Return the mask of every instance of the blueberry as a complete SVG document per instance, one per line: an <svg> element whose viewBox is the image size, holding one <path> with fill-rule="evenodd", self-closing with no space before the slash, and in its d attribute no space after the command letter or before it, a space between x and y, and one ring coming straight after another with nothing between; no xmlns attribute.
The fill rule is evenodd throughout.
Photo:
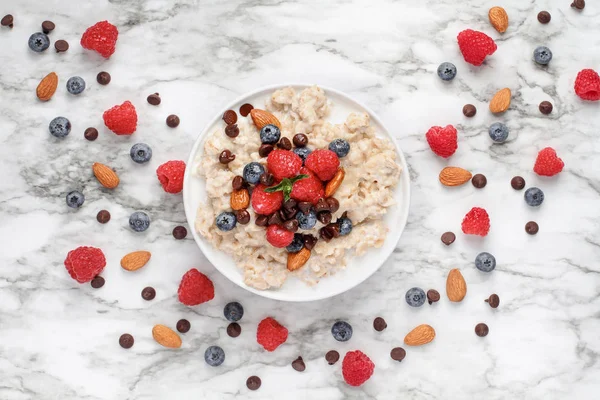
<svg viewBox="0 0 600 400"><path fill-rule="evenodd" d="M343 217L338 219L339 229L339 234L342 236L348 235L352 230L353 226L352 222L349 218L345 217Z"/></svg>
<svg viewBox="0 0 600 400"><path fill-rule="evenodd" d="M242 317L244 313L244 310L242 305L238 302L229 302L224 308L224 315L227 320L231 322L235 322L239 321Z"/></svg>
<svg viewBox="0 0 600 400"><path fill-rule="evenodd" d="M85 197L81 192L77 191L72 191L67 194L66 198L66 202L69 207L74 208L78 208L82 206L85 200Z"/></svg>
<svg viewBox="0 0 600 400"><path fill-rule="evenodd" d="M49 48L50 42L49 38L46 34L39 32L33 34L29 37L28 44L31 50L38 52L42 52Z"/></svg>
<svg viewBox="0 0 600 400"><path fill-rule="evenodd" d="M456 66L453 64L448 62L444 62L439 65L439 66L437 70L437 73L440 78L445 81L449 81L454 79L456 75L457 71Z"/></svg>
<svg viewBox="0 0 600 400"><path fill-rule="evenodd" d="M49 130L52 135L59 138L66 137L70 133L71 127L71 123L67 118L63 117L56 117L50 122L49 126Z"/></svg>
<svg viewBox="0 0 600 400"><path fill-rule="evenodd" d="M547 65L551 60L553 56L551 51L548 47L544 46L540 46L535 49L533 54L535 62L541 65Z"/></svg>
<svg viewBox="0 0 600 400"><path fill-rule="evenodd" d="M304 162L308 156L312 151L308 147L304 147L300 148L297 147L292 150L292 151L299 156L302 160Z"/></svg>
<svg viewBox="0 0 600 400"><path fill-rule="evenodd" d="M267 144L275 144L279 141L281 133L279 128L274 125L270 124L263 127L260 132L260 138L262 143Z"/></svg>
<svg viewBox="0 0 600 400"><path fill-rule="evenodd" d="M350 145L346 140L338 138L334 140L329 144L328 149L334 152L340 158L344 157L349 153L350 149Z"/></svg>
<svg viewBox="0 0 600 400"><path fill-rule="evenodd" d="M335 340L342 342L349 341L352 336L353 331L351 325L344 321L338 321L334 323L331 329L331 332Z"/></svg>
<svg viewBox="0 0 600 400"><path fill-rule="evenodd" d="M541 205L543 202L545 197L543 191L536 187L532 187L528 189L527 189L524 195L525 200L528 205L533 207L537 207Z"/></svg>
<svg viewBox="0 0 600 400"><path fill-rule="evenodd" d="M84 79L78 76L75 76L70 78L69 79L66 84L67 89L69 93L76 95L82 93L85 89L86 85Z"/></svg>
<svg viewBox="0 0 600 400"><path fill-rule="evenodd" d="M253 184L257 184L260 180L260 176L265 173L265 169L260 163L256 162L251 162L244 167L243 172L243 178L249 183Z"/></svg>
<svg viewBox="0 0 600 400"><path fill-rule="evenodd" d="M509 134L509 130L505 124L498 122L494 122L489 128L489 135L494 142L501 143L505 142Z"/></svg>
<svg viewBox="0 0 600 400"><path fill-rule="evenodd" d="M495 269L496 265L496 261L494 256L486 252L482 252L477 255L475 260L475 264L477 268L481 271L486 272L490 272Z"/></svg>
<svg viewBox="0 0 600 400"><path fill-rule="evenodd" d="M420 288L415 287L410 289L406 292L405 299L408 304L413 307L419 307L423 305L425 303L426 299L426 295L424 291Z"/></svg>
<svg viewBox="0 0 600 400"><path fill-rule="evenodd" d="M225 354L222 348L218 346L211 346L206 349L204 354L204 358L207 364L211 366L219 366L224 362L225 358Z"/></svg>
<svg viewBox="0 0 600 400"><path fill-rule="evenodd" d="M286 247L286 250L290 253L296 253L300 251L304 246L304 239L302 234L300 234L296 233L293 240L291 244Z"/></svg>
<svg viewBox="0 0 600 400"><path fill-rule="evenodd" d="M152 155L152 150L147 144L143 143L134 144L130 150L130 156L133 161L137 163L142 164L147 162L151 159Z"/></svg>
<svg viewBox="0 0 600 400"><path fill-rule="evenodd" d="M311 229L315 226L317 221L317 217L316 212L312 209L311 209L308 214L304 214L301 210L296 215L296 220L297 218L299 224L299 228L303 230L307 230Z"/></svg>
<svg viewBox="0 0 600 400"><path fill-rule="evenodd" d="M237 222L235 214L231 212L223 212L216 217L216 222L217 228L221 230L222 231L229 231L233 229L236 225Z"/></svg>
<svg viewBox="0 0 600 400"><path fill-rule="evenodd" d="M150 218L145 212L137 211L132 213L129 219L129 225L134 231L138 232L142 232L148 229L150 222Z"/></svg>

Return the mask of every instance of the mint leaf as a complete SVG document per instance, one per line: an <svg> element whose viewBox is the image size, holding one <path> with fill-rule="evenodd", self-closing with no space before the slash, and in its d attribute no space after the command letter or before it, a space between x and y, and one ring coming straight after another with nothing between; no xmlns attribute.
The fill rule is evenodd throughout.
<svg viewBox="0 0 600 400"><path fill-rule="evenodd" d="M273 193L278 191L282 191L284 195L284 201L288 201L293 188L293 184L298 181L302 179L308 178L310 176L303 174L301 174L291 179L285 178L277 185L263 189L267 193Z"/></svg>

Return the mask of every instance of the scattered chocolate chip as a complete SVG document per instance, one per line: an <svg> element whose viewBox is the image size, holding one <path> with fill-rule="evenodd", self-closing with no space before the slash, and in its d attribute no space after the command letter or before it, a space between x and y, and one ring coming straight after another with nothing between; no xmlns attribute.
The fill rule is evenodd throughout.
<svg viewBox="0 0 600 400"><path fill-rule="evenodd" d="M259 179L261 184L265 185L266 186L270 186L274 184L275 177L270 173L266 172L265 173L261 175Z"/></svg>
<svg viewBox="0 0 600 400"><path fill-rule="evenodd" d="M327 211L322 211L317 214L317 218L321 223L325 225L329 224L332 220L332 216L331 212Z"/></svg>
<svg viewBox="0 0 600 400"><path fill-rule="evenodd" d="M334 238L339 237L339 226L336 224L329 224L320 229L319 232L320 237L327 242Z"/></svg>
<svg viewBox="0 0 600 400"><path fill-rule="evenodd" d="M269 217L265 215L256 215L255 223L257 226L264 227L268 225L268 223Z"/></svg>
<svg viewBox="0 0 600 400"><path fill-rule="evenodd" d="M285 215L285 219L286 221L288 220L295 219L296 213L297 215L298 209L295 207L288 210L289 209L284 209L282 210Z"/></svg>
<svg viewBox="0 0 600 400"><path fill-rule="evenodd" d="M585 8L585 0L574 0L572 4L571 3L571 7L581 10Z"/></svg>
<svg viewBox="0 0 600 400"><path fill-rule="evenodd" d="M482 174L477 174L473 176L471 181L474 187L477 188L482 188L486 186L487 182L487 178Z"/></svg>
<svg viewBox="0 0 600 400"><path fill-rule="evenodd" d="M102 210L98 212L97 217L97 221L102 224L108 223L111 217L110 212L109 212L106 210Z"/></svg>
<svg viewBox="0 0 600 400"><path fill-rule="evenodd" d="M187 235L187 229L183 226L177 226L173 229L172 233L173 237L178 240L180 240L184 239Z"/></svg>
<svg viewBox="0 0 600 400"><path fill-rule="evenodd" d="M549 23L551 19L551 14L547 11L542 11L538 13L537 18L540 23L545 24Z"/></svg>
<svg viewBox="0 0 600 400"><path fill-rule="evenodd" d="M326 353L325 358L329 365L333 365L334 364L339 360L340 356L340 355L337 351L333 350L331 350Z"/></svg>
<svg viewBox="0 0 600 400"><path fill-rule="evenodd" d="M329 207L327 203L324 198L320 198L322 199L319 199L316 206L315 207L315 211L318 213L324 211L329 211Z"/></svg>
<svg viewBox="0 0 600 400"><path fill-rule="evenodd" d="M228 137L233 138L237 137L239 135L240 131L238 126L236 125L238 124L234 124L230 125L227 125L225 129L225 133Z"/></svg>
<svg viewBox="0 0 600 400"><path fill-rule="evenodd" d="M427 298L428 302L430 305L440 300L440 294L437 290L431 289L427 291Z"/></svg>
<svg viewBox="0 0 600 400"><path fill-rule="evenodd" d="M84 131L84 138L88 140L88 141L92 141L96 140L98 136L98 132L96 128L90 127Z"/></svg>
<svg viewBox="0 0 600 400"><path fill-rule="evenodd" d="M550 114L553 110L553 106L551 102L547 101L542 101L539 105L539 110L542 114L546 115Z"/></svg>
<svg viewBox="0 0 600 400"><path fill-rule="evenodd" d="M304 244L305 248L308 250L312 250L316 244L318 240L315 236L309 234L305 234L304 236L303 234Z"/></svg>
<svg viewBox="0 0 600 400"><path fill-rule="evenodd" d="M12 15L11 14L7 14L1 19L0 23L2 26L6 26L10 28L13 28L14 24L13 26L14 19Z"/></svg>
<svg viewBox="0 0 600 400"><path fill-rule="evenodd" d="M373 322L373 326L376 331L380 332L387 328L387 324L385 320L381 317L376 317Z"/></svg>
<svg viewBox="0 0 600 400"><path fill-rule="evenodd" d="M291 210L296 208L297 207L297 203L296 200L292 199L289 199L283 203L283 208L287 210Z"/></svg>
<svg viewBox="0 0 600 400"><path fill-rule="evenodd" d="M297 147L301 148L306 146L308 143L308 136L302 133L297 133L299 134L294 135L293 140L293 144Z"/></svg>
<svg viewBox="0 0 600 400"><path fill-rule="evenodd" d="M391 350L390 355L393 360L400 362L404 359L406 355L406 351L401 347L396 347Z"/></svg>
<svg viewBox="0 0 600 400"><path fill-rule="evenodd" d="M239 110L241 116L242 115L244 117L248 116L253 108L255 108L251 105L252 104L246 103L242 105Z"/></svg>
<svg viewBox="0 0 600 400"><path fill-rule="evenodd" d="M302 357L299 356L298 358L291 363L293 369L299 372L301 372L305 371L306 367Z"/></svg>
<svg viewBox="0 0 600 400"><path fill-rule="evenodd" d="M234 338L239 336L241 333L241 326L236 322L232 322L234 323L230 323L227 328L227 333L229 336Z"/></svg>
<svg viewBox="0 0 600 400"><path fill-rule="evenodd" d="M274 212L268 219L268 225L280 225L284 222L283 221L279 213L278 212Z"/></svg>
<svg viewBox="0 0 600 400"><path fill-rule="evenodd" d="M339 204L338 200L332 197L330 197L326 199L326 204L328 205L330 213L334 213L339 210Z"/></svg>
<svg viewBox="0 0 600 400"><path fill-rule="evenodd" d="M103 287L105 283L105 279L104 278L100 276L95 276L90 283L92 287L92 288L97 289Z"/></svg>
<svg viewBox="0 0 600 400"><path fill-rule="evenodd" d="M45 20L47 21L43 21L41 27L42 25L42 30L44 34L48 34L55 29L55 24L51 21Z"/></svg>
<svg viewBox="0 0 600 400"><path fill-rule="evenodd" d="M241 190L244 186L244 180L242 176L241 176L238 175L234 177L232 181L232 188L235 190Z"/></svg>
<svg viewBox="0 0 600 400"><path fill-rule="evenodd" d="M512 178L511 183L512 188L516 190L522 190L525 186L525 179L520 176L516 176Z"/></svg>
<svg viewBox="0 0 600 400"><path fill-rule="evenodd" d="M173 114L172 114L168 116L166 120L166 124L170 127L173 128L177 127L180 124L180 120L178 116Z"/></svg>
<svg viewBox="0 0 600 400"><path fill-rule="evenodd" d="M299 202L298 205L299 210L303 212L304 214L308 214L312 208L312 204L309 202Z"/></svg>
<svg viewBox="0 0 600 400"><path fill-rule="evenodd" d="M490 305L490 307L495 309L496 308L499 306L499 301L500 303L499 296L496 294L491 294L488 299L484 300Z"/></svg>
<svg viewBox="0 0 600 400"><path fill-rule="evenodd" d="M103 71L97 74L97 82L102 85L106 85L110 83L111 79L111 75L107 72Z"/></svg>
<svg viewBox="0 0 600 400"><path fill-rule="evenodd" d="M292 149L292 144L290 140L286 137L282 137L277 145L277 147L278 147L284 150L288 150L288 151Z"/></svg>
<svg viewBox="0 0 600 400"><path fill-rule="evenodd" d="M267 157L274 148L275 147L271 144L263 144L259 147L258 152L261 158L262 157Z"/></svg>
<svg viewBox="0 0 600 400"><path fill-rule="evenodd" d="M65 52L69 49L69 45L68 42L62 39L60 39L55 42L54 46L57 53Z"/></svg>
<svg viewBox="0 0 600 400"><path fill-rule="evenodd" d="M246 385L249 390L257 390L260 388L261 384L261 379L257 376L251 376L247 379L246 384Z"/></svg>
<svg viewBox="0 0 600 400"><path fill-rule="evenodd" d="M471 104L466 104L463 108L463 113L466 117L470 118L476 115L477 110L475 106Z"/></svg>
<svg viewBox="0 0 600 400"><path fill-rule="evenodd" d="M238 118L236 112L232 110L228 110L223 114L222 118L226 125L232 125L236 123Z"/></svg>
<svg viewBox="0 0 600 400"><path fill-rule="evenodd" d="M146 287L142 290L141 294L142 298L147 301L153 300L155 298L156 294L156 292L154 288L150 287Z"/></svg>
<svg viewBox="0 0 600 400"><path fill-rule="evenodd" d="M539 225L534 221L530 221L526 223L525 227L525 231L530 235L534 235L538 233L539 229Z"/></svg>
<svg viewBox="0 0 600 400"><path fill-rule="evenodd" d="M294 233L298 231L298 227L299 223L297 219L294 218L284 222L283 226L287 231L294 232Z"/></svg>
<svg viewBox="0 0 600 400"><path fill-rule="evenodd" d="M441 239L442 243L443 243L448 246L454 242L456 238L455 234L452 232L446 232L442 234Z"/></svg>
<svg viewBox="0 0 600 400"><path fill-rule="evenodd" d="M250 216L249 212L246 209L236 210L235 212L237 223L244 225L248 224L250 220Z"/></svg>
<svg viewBox="0 0 600 400"><path fill-rule="evenodd" d="M134 343L134 339L132 335L125 333L127 334L122 334L119 339L119 343L122 348L127 349L131 348L132 347Z"/></svg>
<svg viewBox="0 0 600 400"><path fill-rule="evenodd" d="M475 330L476 335L480 337L484 337L488 335L489 331L489 327L484 323L480 323L476 325Z"/></svg>
<svg viewBox="0 0 600 400"><path fill-rule="evenodd" d="M157 106L161 103L161 99L159 93L155 93L147 96L147 102L151 105Z"/></svg>
<svg viewBox="0 0 600 400"><path fill-rule="evenodd" d="M227 164L235 160L235 154L232 154L230 150L226 149L222 151L219 156L219 162L223 164Z"/></svg>
<svg viewBox="0 0 600 400"><path fill-rule="evenodd" d="M181 319L177 322L176 327L177 331L178 331L181 333L186 333L190 330L191 326L191 323L186 319Z"/></svg>

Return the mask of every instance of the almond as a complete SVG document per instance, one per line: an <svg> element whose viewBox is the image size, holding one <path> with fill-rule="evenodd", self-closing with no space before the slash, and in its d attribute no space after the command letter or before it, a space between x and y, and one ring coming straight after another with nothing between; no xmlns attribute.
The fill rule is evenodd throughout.
<svg viewBox="0 0 600 400"><path fill-rule="evenodd" d="M331 197L337 190L340 186L345 176L345 172L343 168L339 168L335 175L334 176L327 184L325 190L325 197Z"/></svg>
<svg viewBox="0 0 600 400"><path fill-rule="evenodd" d="M166 326L162 325L155 325L152 330L152 335L156 342L165 347L172 348L181 348L182 341L178 334L171 329Z"/></svg>
<svg viewBox="0 0 600 400"><path fill-rule="evenodd" d="M443 185L448 186L459 186L467 182L472 178L472 174L468 171L462 168L456 167L446 167L439 173L439 180Z"/></svg>
<svg viewBox="0 0 600 400"><path fill-rule="evenodd" d="M492 113L501 113L505 112L509 108L511 101L511 92L509 88L504 88L496 93L492 99L490 103L489 108Z"/></svg>
<svg viewBox="0 0 600 400"><path fill-rule="evenodd" d="M38 98L42 101L49 101L56 91L58 83L58 77L55 72L51 72L42 79L38 85L36 89L36 94Z"/></svg>
<svg viewBox="0 0 600 400"><path fill-rule="evenodd" d="M137 270L141 268L147 264L151 257L151 253L147 251L135 251L124 256L121 260L121 264L122 268L128 271L133 271Z"/></svg>
<svg viewBox="0 0 600 400"><path fill-rule="evenodd" d="M447 295L449 300L453 302L459 302L463 300L467 292L467 288L466 283L461 273L458 269L452 269L449 273L447 279L446 285L446 289Z"/></svg>
<svg viewBox="0 0 600 400"><path fill-rule="evenodd" d="M287 266L288 271L294 271L300 268L307 262L311 255L311 251L304 247L298 252L294 253L288 253Z"/></svg>
<svg viewBox="0 0 600 400"><path fill-rule="evenodd" d="M276 126L281 129L281 124L279 120L275 116L269 112L263 110L257 109L252 109L250 114L255 125L259 130L265 126L271 124Z"/></svg>
<svg viewBox="0 0 600 400"><path fill-rule="evenodd" d="M93 172L95 176L102 186L107 187L105 188L113 189L117 187L120 181L116 173L109 167L103 164L99 163L93 163Z"/></svg>
<svg viewBox="0 0 600 400"><path fill-rule="evenodd" d="M230 205L232 209L237 211L248 208L250 201L250 197L247 189L244 188L239 190L233 190L231 194L230 201Z"/></svg>
<svg viewBox="0 0 600 400"><path fill-rule="evenodd" d="M431 342L435 337L435 332L434 328L427 324L423 324L418 326L411 331L405 336L404 341L405 344L411 346L418 346L426 344Z"/></svg>
<svg viewBox="0 0 600 400"><path fill-rule="evenodd" d="M504 8L500 7L492 7L489 11L488 16L489 20L492 25L498 32L503 33L507 30L509 23L507 14Z"/></svg>

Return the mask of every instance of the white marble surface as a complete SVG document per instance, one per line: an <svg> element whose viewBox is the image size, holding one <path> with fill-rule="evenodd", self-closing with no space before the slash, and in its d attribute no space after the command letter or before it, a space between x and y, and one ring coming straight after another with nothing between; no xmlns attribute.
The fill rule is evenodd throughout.
<svg viewBox="0 0 600 400"><path fill-rule="evenodd" d="M591 0L582 13L569 8L570 0L456 2L427 0L319 1L238 0L234 1L67 1L0 1L0 14L13 13L15 29L0 28L0 240L0 399L344 399L536 399L597 398L600 388L600 228L600 147L598 140L600 104L584 103L575 96L571 86L581 68L600 68L600 10ZM191 239L175 241L170 229L185 221L180 195L166 195L156 182L154 169L168 159L186 159L193 140L208 119L232 98L260 86L284 81L305 81L336 87L373 107L393 130L411 165L413 201L409 223L394 255L374 276L354 290L329 300L305 304L287 304L263 299L234 286L208 264ZM488 187L477 191L470 185L451 190L440 186L436 176L446 162L432 155L423 136L430 126L452 124L459 128L459 149L449 162L487 175ZM107 254L106 285L99 291L71 280L62 264L68 250L84 244L101 247ZM443 290L448 269L461 267L470 288L465 301L410 309L403 300L405 290L413 286ZM364 350L377 364L373 378L360 388L351 388L341 380L341 363L329 367L323 358L327 350ZM217 295L212 302L190 309L178 303L175 291L182 273L195 266L213 279ZM468 66L459 54L455 37L465 27L482 30L497 39L498 50L481 69ZM116 24L120 32L116 53L108 62L78 46L84 28L105 18ZM459 233L462 216L473 206L484 206L491 214L492 233L484 240L459 235L455 245L444 247L438 237L448 229ZM140 124L133 138L118 137L104 129L100 115L107 108L128 99L137 106ZM58 25L51 38L68 40L72 48L66 54L35 54L27 48L27 38L47 18ZM272 354L261 349L254 339L257 322L271 314L291 330L287 343ZM420 323L433 324L439 335L431 345L408 350L407 358L400 364L389 359L390 348L401 345L407 330ZM164 350L151 339L151 328L156 322L172 326L182 317L193 323L181 350ZM559 177L540 179L531 170L538 149L553 145L567 165ZM530 209L508 183L517 174L546 191L546 201L538 211ZM118 169L123 183L113 192L100 189L89 169L92 161L106 162ZM234 340L225 334L224 303L236 299L245 305L242 336ZM152 264L136 274L124 273L117 264L123 254L139 247L153 251ZM489 114L486 103L501 86L513 89L514 97L510 111L498 118ZM58 93L44 105L34 97L38 80L52 70L62 78ZM506 7L512 24L504 35L497 34L487 22L487 10L496 4ZM54 140L47 132L47 123L58 114L70 117L74 130L65 141ZM135 209L148 210L154 222L145 234L136 234L127 227L127 216ZM127 154L132 143L149 142L155 153L149 166L134 165ZM506 145L492 145L486 132L490 122L504 120L513 131ZM473 259L483 249L495 254L499 264L495 272L484 276L474 268ZM328 331L337 318L350 321L355 334L347 344L336 343ZM209 368L202 359L205 348L213 343L222 346L228 355L224 366ZM547 44L555 54L549 68L538 68L530 59L534 47ZM434 72L441 61L455 62L460 73L453 83L443 84ZM64 194L75 187L84 191L88 201L76 213L65 207ZM85 78L89 88L77 98L64 91L65 79L76 74ZM130 351L119 348L117 341L122 332L134 334L137 343ZM258 392L248 392L244 380L255 373L264 382ZM541 100L552 100L556 110L549 116L541 116L536 107ZM148 284L157 288L157 299L145 303L139 291ZM90 125L101 130L97 142L85 142L82 131ZM112 84L102 88L94 79L101 69L112 73ZM470 121L460 111L467 101L476 104L480 112ZM493 311L482 300L495 291L501 297L501 307ZM532 219L541 224L538 236L526 236L523 224ZM478 321L490 325L490 335L479 339L472 331ZM307 362L307 371L298 374L289 364L300 354ZM380 314L389 324L383 333L374 332L371 320ZM539 25L535 14L545 8L553 14L550 25ZM105 207L113 216L106 226L96 223L95 214ZM168 129L163 121L170 112L181 116L178 129ZM147 105L145 96L158 91L164 102L157 108Z"/></svg>

